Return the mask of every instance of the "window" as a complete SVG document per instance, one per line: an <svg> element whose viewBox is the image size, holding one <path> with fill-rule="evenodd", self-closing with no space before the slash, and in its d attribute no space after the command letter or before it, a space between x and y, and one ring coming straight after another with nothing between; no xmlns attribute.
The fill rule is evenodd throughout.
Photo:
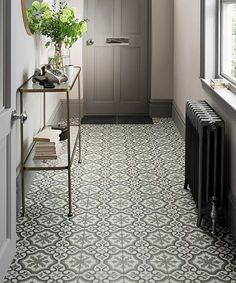
<svg viewBox="0 0 236 283"><path fill-rule="evenodd" d="M210 93L216 95L234 110L236 110L236 35L236 0L201 0L201 41L200 74L203 88ZM214 78L222 78L223 76L230 84L228 89L213 90L209 81Z"/></svg>
<svg viewBox="0 0 236 283"><path fill-rule="evenodd" d="M220 36L221 40L220 49L220 75L229 80L234 84L236 84L236 0L221 0L220 7L220 17L221 21L220 26Z"/></svg>

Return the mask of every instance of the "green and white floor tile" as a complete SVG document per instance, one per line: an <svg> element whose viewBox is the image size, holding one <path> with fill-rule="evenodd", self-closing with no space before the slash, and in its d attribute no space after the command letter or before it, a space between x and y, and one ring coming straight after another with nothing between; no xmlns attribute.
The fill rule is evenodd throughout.
<svg viewBox="0 0 236 283"><path fill-rule="evenodd" d="M4 282L39 282L112 283L129 283L182 282L211 283L236 282L236 245L226 228L220 230L217 236L211 236L206 226L201 229L196 227L197 213L190 192L184 190L184 144L171 119L156 119L153 125L83 125L82 130L83 143L82 164L78 165L75 159L72 172L73 196L73 218L67 219L67 172L39 172L27 196L27 218L18 218L17 231L17 253Z"/></svg>

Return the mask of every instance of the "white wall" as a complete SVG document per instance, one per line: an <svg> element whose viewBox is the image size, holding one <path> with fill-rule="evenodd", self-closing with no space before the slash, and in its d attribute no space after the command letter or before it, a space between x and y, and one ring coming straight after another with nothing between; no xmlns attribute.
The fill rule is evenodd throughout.
<svg viewBox="0 0 236 283"><path fill-rule="evenodd" d="M151 59L152 64L151 68L152 72L151 79L151 99L173 99L173 0L152 0L152 61Z"/></svg>
<svg viewBox="0 0 236 283"><path fill-rule="evenodd" d="M12 42L13 48L14 67L15 67L13 80L12 83L12 88L16 91L26 78L27 78L33 74L35 67L37 67L43 63L47 63L47 51L45 47L44 48L44 43L39 40L37 40L32 36L27 35L26 31L25 31L22 17L21 6L21 1L14 1L13 9L12 22L12 30L14 37L14 42ZM24 107L27 112L28 116L28 120L25 124L25 149L29 146L32 140L32 136L38 131L42 122L42 104L41 95L37 94L25 94L25 100ZM49 118L52 114L59 101L59 96L58 98L54 95L48 95L47 100L47 118ZM19 122L17 122L17 135L18 139L17 143L17 162L16 166L18 167L20 160L20 143ZM19 93L16 93L16 95L18 110L19 112Z"/></svg>
<svg viewBox="0 0 236 283"><path fill-rule="evenodd" d="M174 3L174 100L182 115L185 113L185 104L187 99L192 100L199 98L199 99L203 98L204 94L201 87L201 83L199 79L200 73L200 11L199 0L175 0Z"/></svg>
<svg viewBox="0 0 236 283"><path fill-rule="evenodd" d="M228 181L226 180L225 185L230 191L228 195L229 205L229 221L236 239L236 155L236 113L226 103L216 96L211 94L203 90L199 77L200 75L200 0L175 0L174 3L174 103L180 115L184 120L185 112L185 104L187 100L203 99L209 102L223 118L226 122L227 142L227 160L229 167L227 171Z"/></svg>

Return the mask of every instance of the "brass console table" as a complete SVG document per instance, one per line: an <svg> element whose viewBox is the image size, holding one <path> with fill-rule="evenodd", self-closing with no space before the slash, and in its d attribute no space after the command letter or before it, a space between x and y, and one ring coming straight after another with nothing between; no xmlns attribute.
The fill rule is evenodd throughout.
<svg viewBox="0 0 236 283"><path fill-rule="evenodd" d="M79 141L79 151L78 162L81 163L81 134L80 119L81 115L80 106L80 77L81 67L75 67L74 74L72 78L65 83L59 85L55 85L55 88L44 88L38 84L34 84L31 77L19 88L20 98L20 112L23 113L24 109L23 105L24 99L24 94L42 93L43 97L43 125L42 129L46 127L46 94L51 93L54 95L62 93L66 94L67 117L66 121L67 127L67 133L68 137L67 141L62 142L62 148L58 157L56 160L34 160L35 142L33 142L27 155L24 155L24 126L22 122L20 127L21 141L21 171L22 193L22 216L26 215L25 214L25 197L24 174L26 170L30 171L53 170L68 170L68 217L72 216L72 200L71 177L71 168L76 149L77 144ZM78 121L76 124L72 124L70 120L70 105L69 103L70 93L74 86L77 80L78 82Z"/></svg>

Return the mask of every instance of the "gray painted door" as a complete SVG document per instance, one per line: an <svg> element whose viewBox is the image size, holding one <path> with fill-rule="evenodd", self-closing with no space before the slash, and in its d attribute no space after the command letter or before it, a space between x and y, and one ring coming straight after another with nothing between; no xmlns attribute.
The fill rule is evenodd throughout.
<svg viewBox="0 0 236 283"><path fill-rule="evenodd" d="M15 155L16 157L15 148L15 129L11 122L11 113L15 106L15 93L10 89L11 81L10 61L11 55L10 41L11 29L11 2L15 0L1 0L0 3L0 122L0 182L0 282L2 282L5 274L12 260L15 250L15 237L16 215L15 206L16 208L16 201L15 197L16 191L16 168ZM2 24L6 21L8 21L6 25Z"/></svg>
<svg viewBox="0 0 236 283"><path fill-rule="evenodd" d="M85 54L84 58L85 80L85 110L86 114L120 114L147 113L148 89L148 82L147 78L148 70L148 0L86 0L85 5L86 16L88 19L88 32L84 39L84 50ZM123 38L123 43L116 42L121 40Z"/></svg>

